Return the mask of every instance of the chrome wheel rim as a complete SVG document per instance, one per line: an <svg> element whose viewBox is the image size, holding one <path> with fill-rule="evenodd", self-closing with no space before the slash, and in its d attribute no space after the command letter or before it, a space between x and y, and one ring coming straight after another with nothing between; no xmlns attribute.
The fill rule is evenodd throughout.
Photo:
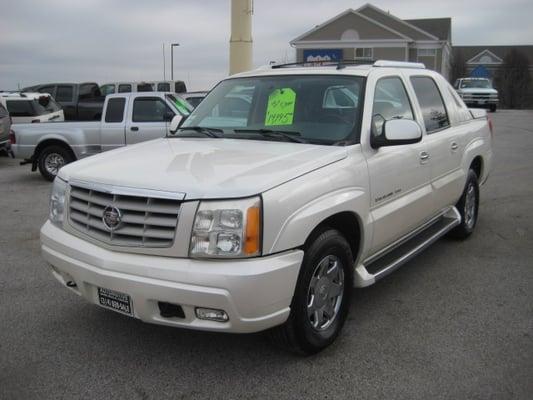
<svg viewBox="0 0 533 400"><path fill-rule="evenodd" d="M55 176L61 168L65 165L65 162L64 157L57 153L51 153L46 156L46 157L44 161L45 169L48 173Z"/></svg>
<svg viewBox="0 0 533 400"><path fill-rule="evenodd" d="M467 189L465 200L464 212L465 218L465 225L470 229L472 228L475 222L476 210L476 195L474 185L470 184Z"/></svg>
<svg viewBox="0 0 533 400"><path fill-rule="evenodd" d="M319 262L314 271L309 286L307 300L307 311L308 319L314 329L318 331L322 331L326 329L333 323L339 312L342 303L344 288L344 275L343 266L339 258L333 255L328 255Z"/></svg>

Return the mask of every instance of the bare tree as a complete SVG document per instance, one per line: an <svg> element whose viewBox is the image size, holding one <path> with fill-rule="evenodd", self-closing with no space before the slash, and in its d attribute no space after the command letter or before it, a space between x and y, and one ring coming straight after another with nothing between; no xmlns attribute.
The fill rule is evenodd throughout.
<svg viewBox="0 0 533 400"><path fill-rule="evenodd" d="M466 76L467 73L466 60L461 49L454 51L451 64L451 73L450 75L452 84L455 80Z"/></svg>
<svg viewBox="0 0 533 400"><path fill-rule="evenodd" d="M526 55L519 50L513 49L506 54L504 58L495 83L499 91L501 104L506 107L511 108L525 108L528 104L528 93L531 78L529 72L529 61Z"/></svg>

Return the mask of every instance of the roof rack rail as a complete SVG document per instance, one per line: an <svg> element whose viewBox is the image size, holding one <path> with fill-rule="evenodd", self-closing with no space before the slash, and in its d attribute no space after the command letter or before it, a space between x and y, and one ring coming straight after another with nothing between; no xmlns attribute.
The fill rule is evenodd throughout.
<svg viewBox="0 0 533 400"><path fill-rule="evenodd" d="M290 63L280 64L272 64L271 67L273 69L277 69L291 67L300 66L304 67L311 66L336 66L338 70L344 68L349 65L372 65L374 62L374 60L367 59L369 60L326 60L306 61Z"/></svg>
<svg viewBox="0 0 533 400"><path fill-rule="evenodd" d="M394 61L384 60L378 60L374 62L373 66L376 67L384 67L405 68L424 69L426 68L424 64L423 63L413 62Z"/></svg>

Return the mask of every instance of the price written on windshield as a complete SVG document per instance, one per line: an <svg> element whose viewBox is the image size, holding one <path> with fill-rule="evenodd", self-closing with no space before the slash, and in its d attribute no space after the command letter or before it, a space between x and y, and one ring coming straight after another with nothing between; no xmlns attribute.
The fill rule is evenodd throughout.
<svg viewBox="0 0 533 400"><path fill-rule="evenodd" d="M265 121L265 126L292 125L296 98L296 93L290 88L283 88L275 90L269 95Z"/></svg>

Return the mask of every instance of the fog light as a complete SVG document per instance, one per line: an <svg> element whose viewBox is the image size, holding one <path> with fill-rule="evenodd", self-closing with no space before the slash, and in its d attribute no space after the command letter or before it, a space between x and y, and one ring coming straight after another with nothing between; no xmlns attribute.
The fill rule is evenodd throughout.
<svg viewBox="0 0 533 400"><path fill-rule="evenodd" d="M204 320L208 320L220 322L226 322L229 320L229 316L227 315L225 311L221 310L205 308L201 308L197 307L195 311L197 318Z"/></svg>

